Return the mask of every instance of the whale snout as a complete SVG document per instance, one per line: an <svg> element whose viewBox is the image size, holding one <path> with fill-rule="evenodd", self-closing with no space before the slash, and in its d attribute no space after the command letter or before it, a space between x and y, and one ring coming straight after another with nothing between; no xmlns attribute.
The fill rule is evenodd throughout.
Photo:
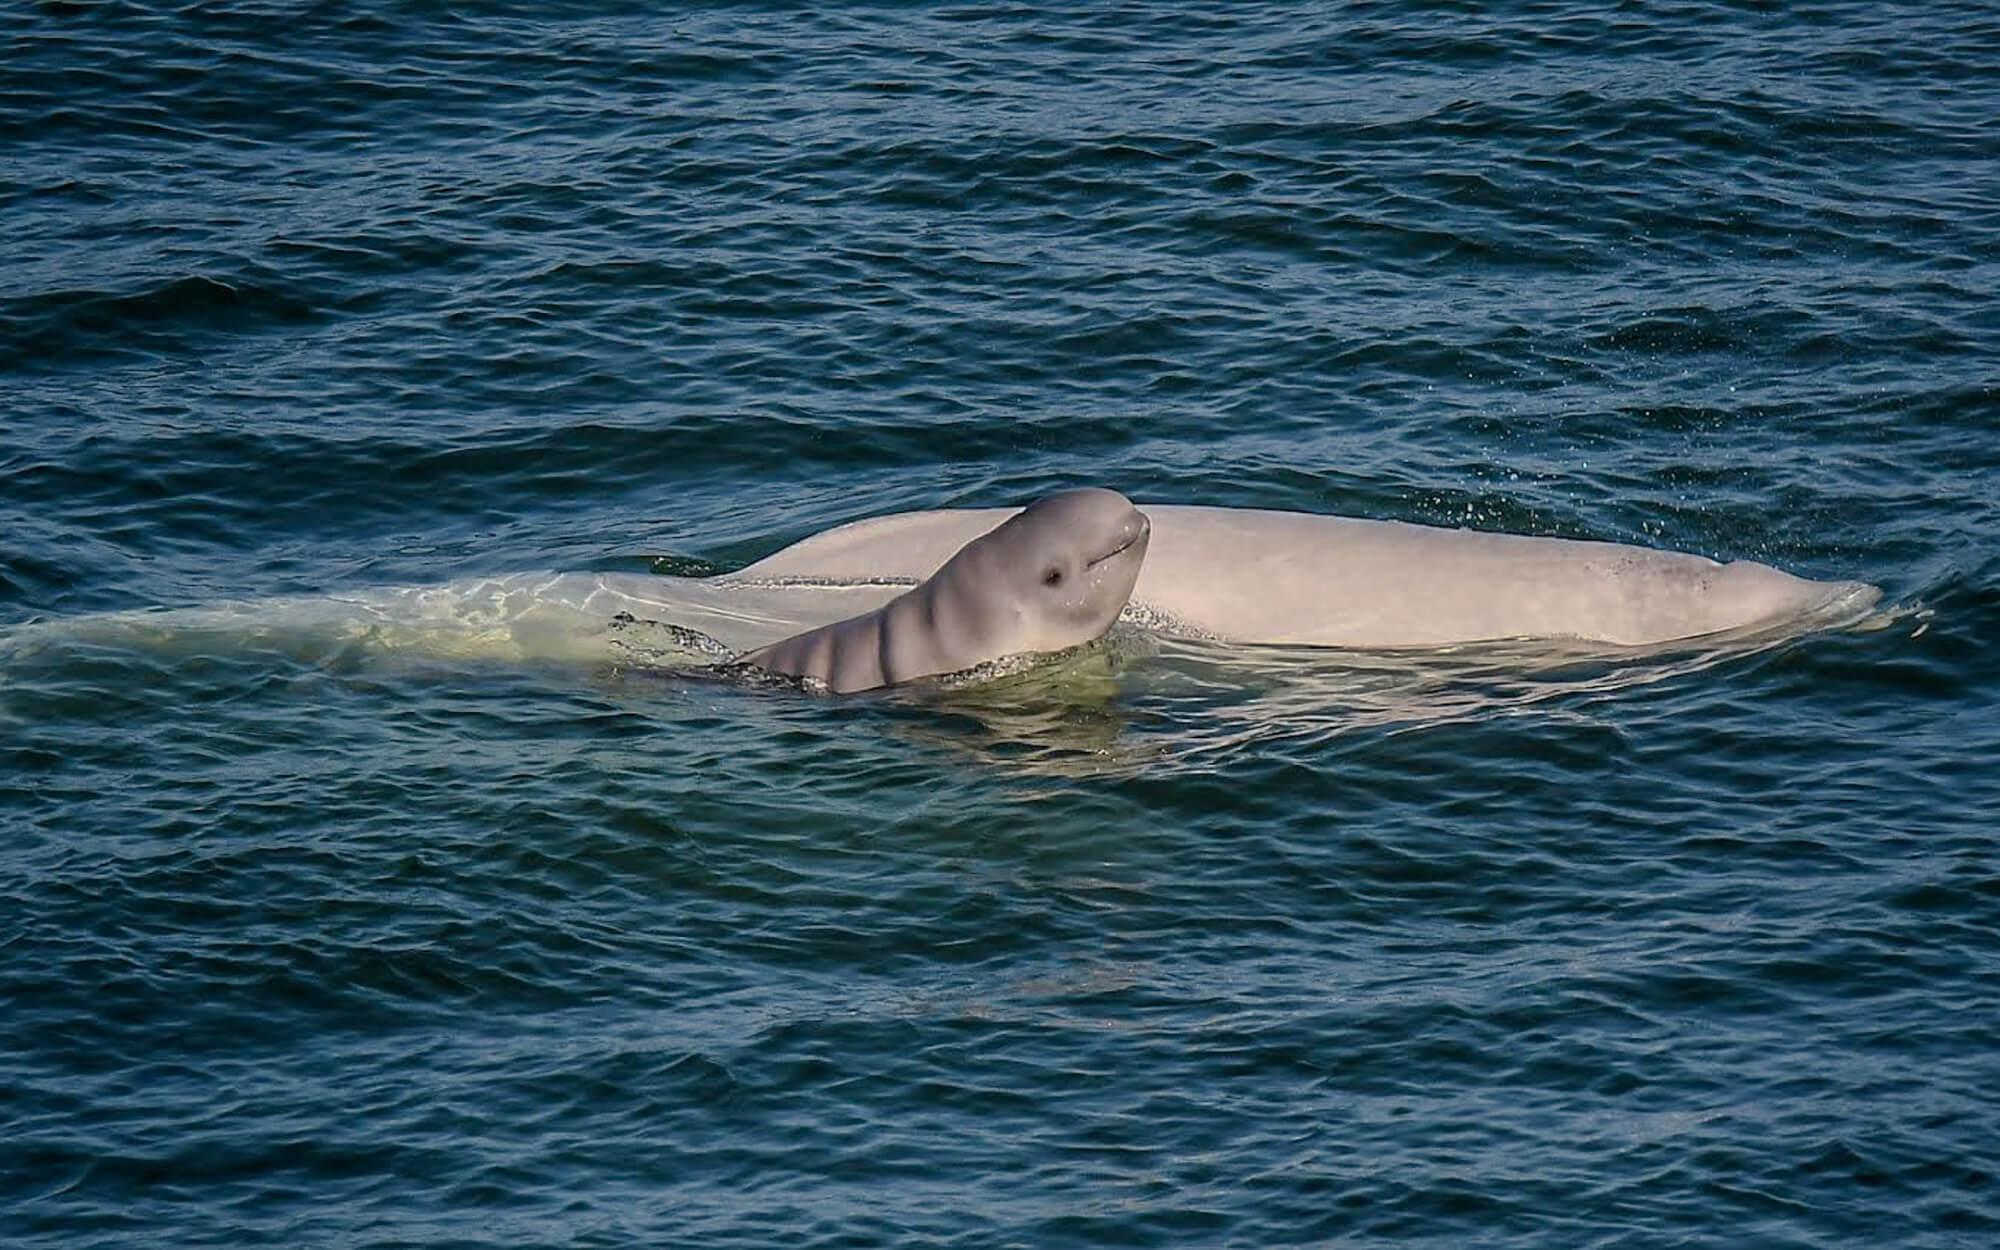
<svg viewBox="0 0 2000 1250"><path fill-rule="evenodd" d="M1129 508L1128 514L1120 520L1111 537L1109 549L1087 561L1088 566L1093 567L1119 556L1131 553L1135 558L1143 555L1151 533L1151 521L1146 515L1135 508Z"/></svg>
<svg viewBox="0 0 2000 1250"><path fill-rule="evenodd" d="M1755 561L1733 561L1717 569L1710 594L1696 598L1692 606L1704 609L1711 618L1702 622L1703 628L1681 630L1682 635L1754 627L1828 614L1863 613L1882 597L1879 587L1859 581L1817 581L1799 577Z"/></svg>
<svg viewBox="0 0 2000 1250"><path fill-rule="evenodd" d="M1039 540L1066 548L1077 565L1094 575L1124 564L1126 559L1142 559L1151 531L1151 520L1123 494L1104 487L1085 487L1058 492L1035 501L1016 518L1026 532L1043 536Z"/></svg>

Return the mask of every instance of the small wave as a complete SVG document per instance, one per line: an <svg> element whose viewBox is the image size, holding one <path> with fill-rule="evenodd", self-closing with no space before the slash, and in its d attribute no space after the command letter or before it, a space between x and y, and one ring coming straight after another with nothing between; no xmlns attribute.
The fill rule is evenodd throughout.
<svg viewBox="0 0 2000 1250"><path fill-rule="evenodd" d="M197 272L124 291L87 289L45 291L0 302L0 369L44 367L111 355L188 353L215 339L309 324L321 314L316 301L277 275L219 278Z"/></svg>

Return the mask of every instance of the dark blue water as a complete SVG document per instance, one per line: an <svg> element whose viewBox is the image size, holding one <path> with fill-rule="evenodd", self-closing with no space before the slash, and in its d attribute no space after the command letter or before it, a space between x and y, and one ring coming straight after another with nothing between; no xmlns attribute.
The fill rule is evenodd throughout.
<svg viewBox="0 0 2000 1250"><path fill-rule="evenodd" d="M1058 486L1101 482L1141 499L1297 509L1666 546L1883 585L1886 619L1679 668L1287 653L1127 641L1054 678L983 691L834 700L586 665L310 646L255 628L167 647L78 642L0 663L0 1242L12 1246L1234 1245L1988 1247L2000 1230L2000 18L1990 4L1615 3L862 7L509 3L50 3L0 9L0 626L549 568L634 573L735 567L832 523L909 508L1016 503Z"/></svg>

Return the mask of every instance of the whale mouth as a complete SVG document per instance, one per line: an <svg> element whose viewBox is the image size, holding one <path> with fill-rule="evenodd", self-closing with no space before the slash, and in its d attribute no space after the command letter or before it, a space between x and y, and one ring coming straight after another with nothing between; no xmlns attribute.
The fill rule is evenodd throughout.
<svg viewBox="0 0 2000 1250"><path fill-rule="evenodd" d="M1105 553L1088 561L1085 567L1092 568L1129 550L1148 536L1150 532L1150 521L1140 513L1140 524L1120 545Z"/></svg>

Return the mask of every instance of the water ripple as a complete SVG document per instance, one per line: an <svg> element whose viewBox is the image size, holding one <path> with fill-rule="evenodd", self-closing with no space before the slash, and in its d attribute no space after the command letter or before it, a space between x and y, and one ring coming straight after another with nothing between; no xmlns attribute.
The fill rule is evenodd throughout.
<svg viewBox="0 0 2000 1250"><path fill-rule="evenodd" d="M1995 950L2000 502L1994 498L1996 31L1987 5L1411 4L803 9L762 0L666 13L638 5L132 2L7 8L0 179L0 871L1 1241L28 1246L278 1244L1681 1244L1967 1246L2000 1236L1990 1145ZM905 509L1006 503L1087 480L1153 499L1310 510L1671 547L1883 584L1891 608L1863 627L1622 661L1495 650L1424 656L1231 648L1134 636L987 687L840 701L601 664L397 653L380 638L261 627L15 642L91 611L293 601L539 569L718 571L838 522Z"/></svg>

